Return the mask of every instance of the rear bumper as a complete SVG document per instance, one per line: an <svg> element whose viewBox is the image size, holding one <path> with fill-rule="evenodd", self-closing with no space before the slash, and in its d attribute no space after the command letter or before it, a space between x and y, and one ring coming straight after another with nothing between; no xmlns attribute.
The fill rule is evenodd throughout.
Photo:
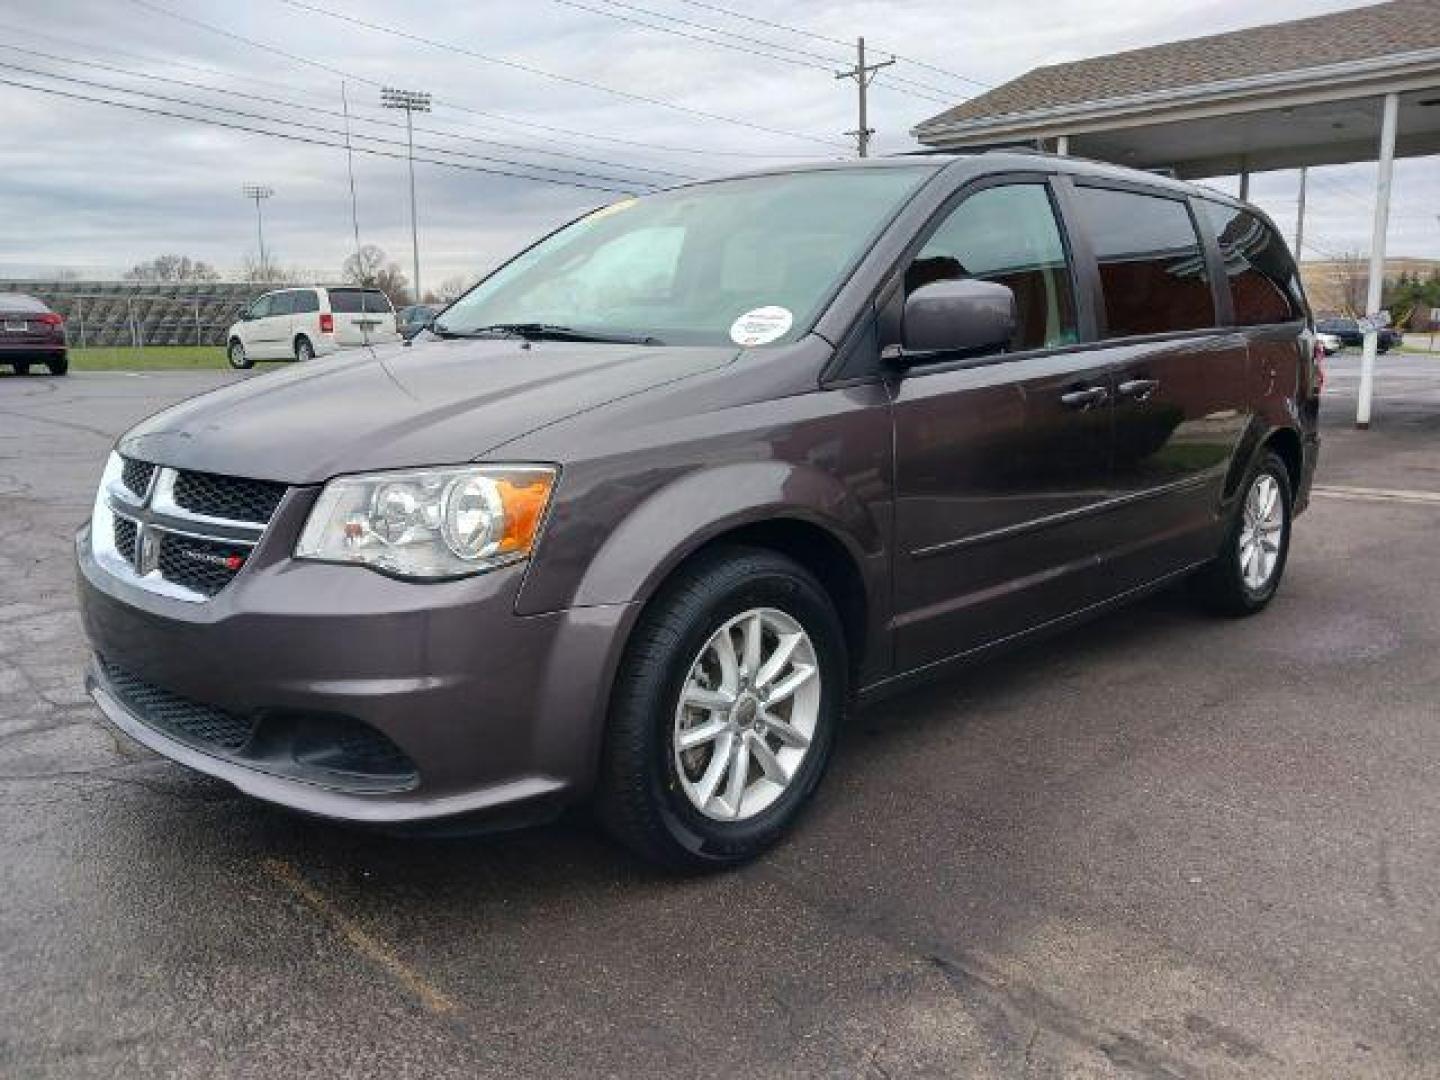
<svg viewBox="0 0 1440 1080"><path fill-rule="evenodd" d="M116 578L93 560L87 525L77 536L78 588L85 633L107 666L92 664L86 682L99 707L119 729L156 752L270 802L325 817L384 826L476 815L542 819L589 792L611 679L631 605L584 608L525 617L514 615L514 599L525 571L523 564L458 582L417 584L397 581L363 569L289 560L295 514L282 512L243 572L207 603L186 603L149 592ZM265 732L335 718L382 734L414 765L410 781L381 790L365 779L308 771L305 756ZM229 747L185 737L112 684L106 671L117 669L159 691L255 724L250 740Z"/></svg>
<svg viewBox="0 0 1440 1080"><path fill-rule="evenodd" d="M24 342L7 342L0 338L0 364L18 360L32 360L39 361L60 359L66 356L68 348L66 342L46 343Z"/></svg>

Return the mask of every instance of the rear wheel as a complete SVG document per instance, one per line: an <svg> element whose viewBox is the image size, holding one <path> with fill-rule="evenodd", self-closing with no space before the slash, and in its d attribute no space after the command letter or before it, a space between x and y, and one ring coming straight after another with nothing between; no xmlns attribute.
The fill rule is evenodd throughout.
<svg viewBox="0 0 1440 1080"><path fill-rule="evenodd" d="M18 361L13 364L13 369L16 376L25 376L29 374L30 366L29 362L20 362Z"/></svg>
<svg viewBox="0 0 1440 1080"><path fill-rule="evenodd" d="M296 339L294 350L295 354L295 358L297 362L302 362L313 360L315 356L314 348L308 338L301 336Z"/></svg>
<svg viewBox="0 0 1440 1080"><path fill-rule="evenodd" d="M53 376L62 376L67 374L68 370L68 356L61 356L61 357L47 361L47 366L49 373Z"/></svg>
<svg viewBox="0 0 1440 1080"><path fill-rule="evenodd" d="M597 796L599 816L612 835L646 858L674 867L721 868L753 859L785 834L815 790L829 760L846 696L845 646L838 618L825 590L800 566L775 552L732 547L711 553L680 572L655 600L637 627L616 682Z"/></svg>
<svg viewBox="0 0 1440 1080"><path fill-rule="evenodd" d="M1219 556L1194 579L1198 595L1208 606L1227 614L1252 615L1266 607L1278 589L1287 560L1293 510L1293 494L1286 465L1275 453L1266 451L1252 467L1242 485L1239 505Z"/></svg>
<svg viewBox="0 0 1440 1080"><path fill-rule="evenodd" d="M242 342L237 339L230 341L227 350L227 358L232 367L239 370L245 370L253 367L253 361L248 355Z"/></svg>

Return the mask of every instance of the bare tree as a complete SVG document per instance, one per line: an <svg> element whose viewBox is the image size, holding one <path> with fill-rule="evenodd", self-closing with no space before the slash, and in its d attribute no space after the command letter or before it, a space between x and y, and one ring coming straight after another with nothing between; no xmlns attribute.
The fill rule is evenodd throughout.
<svg viewBox="0 0 1440 1080"><path fill-rule="evenodd" d="M454 275L443 280L431 293L427 294L427 300L433 299L436 303L448 304L457 299L475 285L475 278L461 275Z"/></svg>
<svg viewBox="0 0 1440 1080"><path fill-rule="evenodd" d="M282 267L267 256L263 263L254 256L247 253L242 261L241 280L248 283L263 285L289 284L297 280L296 275Z"/></svg>
<svg viewBox="0 0 1440 1080"><path fill-rule="evenodd" d="M220 280L220 274L210 265L201 260L178 254L164 254L134 266L124 274L124 279L139 282L176 283L212 282Z"/></svg>
<svg viewBox="0 0 1440 1080"><path fill-rule="evenodd" d="M1340 298L1345 314L1352 317L1365 316L1368 290L1368 261L1357 252L1348 252L1334 260L1332 272L1336 292Z"/></svg>
<svg viewBox="0 0 1440 1080"><path fill-rule="evenodd" d="M368 243L344 260L340 276L348 283L367 288L375 288L384 291L396 308L410 304L409 282L397 263L389 259L382 248Z"/></svg>

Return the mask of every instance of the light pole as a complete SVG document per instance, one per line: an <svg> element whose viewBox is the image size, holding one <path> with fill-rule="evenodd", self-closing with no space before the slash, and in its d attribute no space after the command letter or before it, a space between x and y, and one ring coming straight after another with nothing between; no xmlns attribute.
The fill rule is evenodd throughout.
<svg viewBox="0 0 1440 1080"><path fill-rule="evenodd" d="M421 302L421 292L413 150L413 112L430 112L431 98L430 92L408 91L385 86L381 92L382 107L393 109L403 109L406 114L412 234L412 247L414 280L413 289L415 303Z"/></svg>
<svg viewBox="0 0 1440 1080"><path fill-rule="evenodd" d="M246 183L241 186L244 197L254 200L256 206L257 220L257 240L259 252L259 269L262 274L266 273L268 269L263 239L263 224L261 206L263 200L274 196L275 192L272 187L250 183Z"/></svg>

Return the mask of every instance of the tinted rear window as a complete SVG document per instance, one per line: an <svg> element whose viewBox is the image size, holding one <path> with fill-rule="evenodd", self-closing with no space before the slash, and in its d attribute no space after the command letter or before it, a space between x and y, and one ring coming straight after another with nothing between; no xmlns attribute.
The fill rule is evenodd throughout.
<svg viewBox="0 0 1440 1080"><path fill-rule="evenodd" d="M1116 337L1160 333L1211 326L1217 321L1200 242L1185 202L1170 198L1081 186L1076 192L1079 209L1099 264L1106 316L1106 337Z"/></svg>
<svg viewBox="0 0 1440 1080"><path fill-rule="evenodd" d="M1302 293L1293 261L1283 242L1260 218L1243 210L1206 201L1200 203L1217 237L1229 282L1237 325L1247 325L1286 322L1300 317L1303 307Z"/></svg>
<svg viewBox="0 0 1440 1080"><path fill-rule="evenodd" d="M389 301L385 294L377 290L351 289L330 289L329 294L331 309L333 313L391 313L392 309Z"/></svg>
<svg viewBox="0 0 1440 1080"><path fill-rule="evenodd" d="M0 293L0 311L44 313L50 310L41 300L26 294L8 293Z"/></svg>

